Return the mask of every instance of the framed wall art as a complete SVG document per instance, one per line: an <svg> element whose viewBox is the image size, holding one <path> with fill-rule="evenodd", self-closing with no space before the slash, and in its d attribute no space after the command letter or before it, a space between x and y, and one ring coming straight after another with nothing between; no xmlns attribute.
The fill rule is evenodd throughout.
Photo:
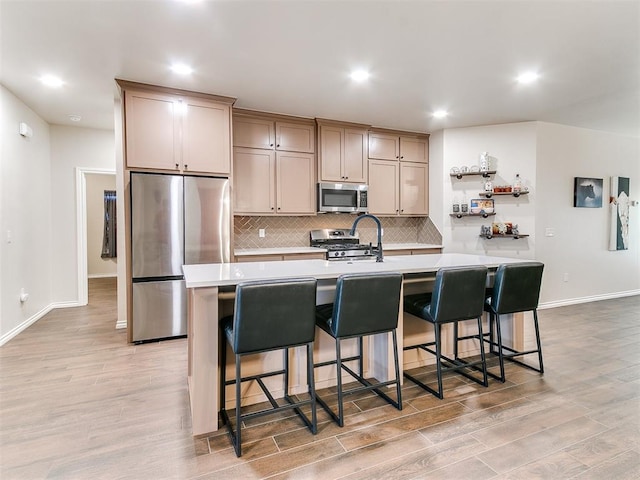
<svg viewBox="0 0 640 480"><path fill-rule="evenodd" d="M609 250L627 250L629 246L629 211L630 201L629 197L630 191L630 179L627 177L611 177L610 184L610 198L609 202L610 212L610 227Z"/></svg>
<svg viewBox="0 0 640 480"><path fill-rule="evenodd" d="M602 208L603 179L599 178L575 177L574 180L574 207L597 208Z"/></svg>

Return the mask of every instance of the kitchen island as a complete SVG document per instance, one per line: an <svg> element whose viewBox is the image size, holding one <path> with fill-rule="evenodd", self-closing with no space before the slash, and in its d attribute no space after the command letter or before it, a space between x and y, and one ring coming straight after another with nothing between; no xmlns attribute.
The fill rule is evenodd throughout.
<svg viewBox="0 0 640 480"><path fill-rule="evenodd" d="M400 272L404 278L404 289L411 288L415 285L428 285L433 279L438 269L445 267L485 265L493 272L502 263L518 263L526 260L478 255L458 254L428 254L405 256L387 256L382 264L371 260L350 262L317 260L306 260L189 265L183 267L188 294L188 376L192 421L192 431L194 435L206 434L218 430L219 392L219 360L220 342L218 321L221 317L232 313L231 309L235 286L244 281L282 279L308 276L318 279L318 303L331 302L332 289L338 276L351 273ZM387 334L378 336L368 345L370 358L369 373L377 378L385 378L390 365L390 343ZM398 350L402 351L402 337L403 318L401 305L400 312ZM299 375L304 375L304 368L298 370ZM319 341L316 348L324 350ZM258 400L249 400L245 403L252 403Z"/></svg>

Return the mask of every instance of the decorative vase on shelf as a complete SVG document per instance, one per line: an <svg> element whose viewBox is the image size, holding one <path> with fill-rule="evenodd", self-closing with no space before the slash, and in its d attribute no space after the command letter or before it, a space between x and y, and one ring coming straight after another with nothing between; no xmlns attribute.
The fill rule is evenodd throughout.
<svg viewBox="0 0 640 480"><path fill-rule="evenodd" d="M513 192L516 193L520 193L522 190L522 181L519 175L520 174L516 174L513 184Z"/></svg>
<svg viewBox="0 0 640 480"><path fill-rule="evenodd" d="M480 171L483 172L489 171L490 169L489 155L488 152L483 152L480 156Z"/></svg>

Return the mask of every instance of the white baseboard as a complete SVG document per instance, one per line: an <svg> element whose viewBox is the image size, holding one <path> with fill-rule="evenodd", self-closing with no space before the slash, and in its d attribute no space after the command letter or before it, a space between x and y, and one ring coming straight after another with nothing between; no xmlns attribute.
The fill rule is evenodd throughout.
<svg viewBox="0 0 640 480"><path fill-rule="evenodd" d="M0 347L23 331L52 310L54 306L48 305L14 328L5 334L0 337Z"/></svg>
<svg viewBox="0 0 640 480"><path fill-rule="evenodd" d="M44 307L39 311L5 334L0 337L0 346L2 346L27 328L36 322L52 310L59 308L68 308L82 306L78 301L69 301L67 302L54 302Z"/></svg>
<svg viewBox="0 0 640 480"><path fill-rule="evenodd" d="M584 297L542 303L538 305L538 310L579 304L625 297L631 296L640 295L640 290L629 290L631 291L617 292L606 294Z"/></svg>

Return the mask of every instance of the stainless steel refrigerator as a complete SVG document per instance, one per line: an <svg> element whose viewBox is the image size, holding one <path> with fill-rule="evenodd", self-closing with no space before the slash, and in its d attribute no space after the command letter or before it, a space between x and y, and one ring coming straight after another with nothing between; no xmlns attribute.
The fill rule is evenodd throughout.
<svg viewBox="0 0 640 480"><path fill-rule="evenodd" d="M187 304L186 289L182 269L183 264L219 263L230 261L230 224L229 180L224 178L171 175L148 173L132 173L130 182L131 205L132 299L133 304L132 337L134 342L183 336L187 334Z"/></svg>

